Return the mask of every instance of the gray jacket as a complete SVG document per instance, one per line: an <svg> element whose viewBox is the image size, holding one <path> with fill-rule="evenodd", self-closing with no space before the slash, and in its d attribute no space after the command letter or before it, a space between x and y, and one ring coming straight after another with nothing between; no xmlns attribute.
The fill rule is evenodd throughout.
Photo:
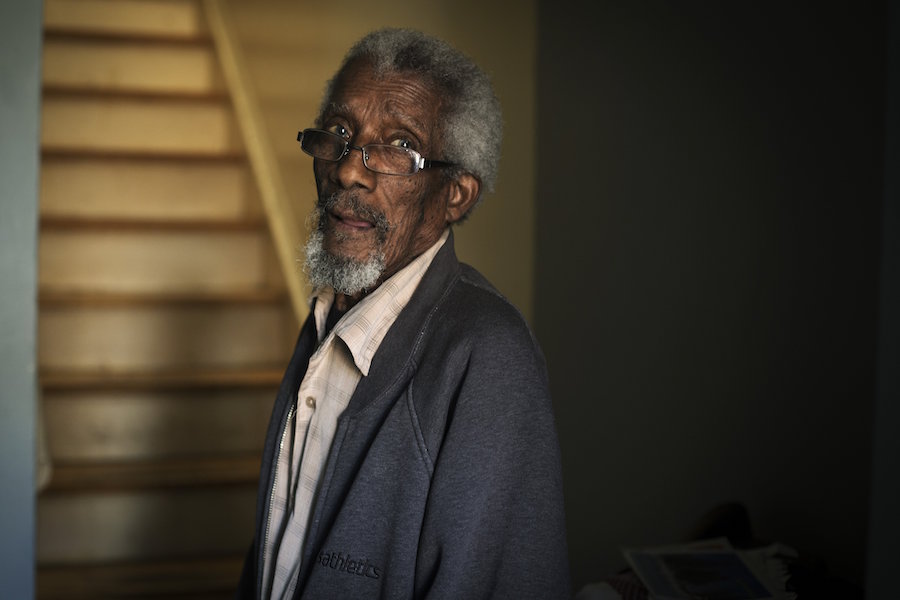
<svg viewBox="0 0 900 600"><path fill-rule="evenodd" d="M296 598L323 599L409 598L463 600L486 598L547 599L569 598L569 578L559 454L543 357L522 316L474 269L457 261L451 235L376 352L368 376L362 378L339 422L309 523ZM238 598L256 598L259 593L264 539L278 442L316 341L314 322L307 318L277 397L265 444L259 490L255 538L244 567Z"/></svg>

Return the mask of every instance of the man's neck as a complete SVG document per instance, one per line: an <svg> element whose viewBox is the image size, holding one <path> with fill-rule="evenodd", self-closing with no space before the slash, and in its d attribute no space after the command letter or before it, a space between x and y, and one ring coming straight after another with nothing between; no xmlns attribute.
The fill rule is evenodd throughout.
<svg viewBox="0 0 900 600"><path fill-rule="evenodd" d="M367 295L368 291L364 291L352 296L350 296L336 292L331 311L333 312L337 311L341 316L345 313Z"/></svg>
<svg viewBox="0 0 900 600"><path fill-rule="evenodd" d="M325 329L322 335L323 338L328 335L333 328L346 312L346 310L341 310L337 303L337 297L331 306L325 321Z"/></svg>

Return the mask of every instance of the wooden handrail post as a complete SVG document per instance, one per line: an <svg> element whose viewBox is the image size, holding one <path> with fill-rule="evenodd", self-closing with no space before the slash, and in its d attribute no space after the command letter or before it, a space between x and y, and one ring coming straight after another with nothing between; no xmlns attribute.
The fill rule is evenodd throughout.
<svg viewBox="0 0 900 600"><path fill-rule="evenodd" d="M260 109L237 43L226 3L219 0L204 0L203 4L208 24L231 99L255 180L260 193L270 232L296 317L301 324L308 313L307 301L308 291L297 269L296 250L304 238L302 228L293 211L273 148L267 136Z"/></svg>

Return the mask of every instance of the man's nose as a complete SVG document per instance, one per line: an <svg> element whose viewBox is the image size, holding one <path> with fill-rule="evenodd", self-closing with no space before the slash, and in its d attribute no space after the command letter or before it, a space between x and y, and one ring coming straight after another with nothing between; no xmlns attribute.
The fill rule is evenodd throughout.
<svg viewBox="0 0 900 600"><path fill-rule="evenodd" d="M348 145L347 149L343 157L336 162L335 175L342 188L350 188L356 186L366 187L370 189L374 183L374 173L365 166L364 157L365 150L363 147Z"/></svg>

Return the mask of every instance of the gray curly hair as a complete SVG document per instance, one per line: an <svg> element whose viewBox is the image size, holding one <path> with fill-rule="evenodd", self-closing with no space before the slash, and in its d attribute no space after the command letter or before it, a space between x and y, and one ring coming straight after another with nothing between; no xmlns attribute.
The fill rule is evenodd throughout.
<svg viewBox="0 0 900 600"><path fill-rule="evenodd" d="M446 113L443 123L443 159L459 166L457 171L450 170L451 178L461 171L476 175L488 192L493 191L498 169L502 136L502 116L499 102L493 91L489 77L469 58L445 42L415 30L387 28L372 32L361 39L349 50L336 74L327 84L318 120L319 126L332 97L336 80L349 65L358 59L367 60L379 75L390 73L412 73L422 78L443 100Z"/></svg>

